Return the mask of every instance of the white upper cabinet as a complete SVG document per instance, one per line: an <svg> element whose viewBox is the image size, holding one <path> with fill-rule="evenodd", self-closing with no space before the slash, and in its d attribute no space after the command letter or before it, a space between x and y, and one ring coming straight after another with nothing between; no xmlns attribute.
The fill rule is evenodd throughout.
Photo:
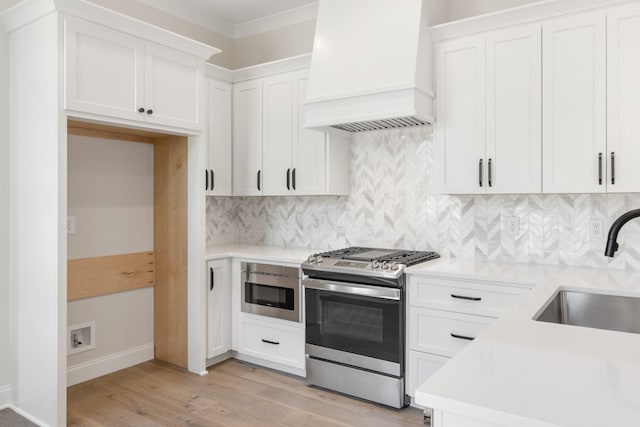
<svg viewBox="0 0 640 427"><path fill-rule="evenodd" d="M290 73L285 73L263 79L263 156L264 184L263 195L283 195L291 192L292 176L292 168L291 164L292 154L292 128L293 124L292 77Z"/></svg>
<svg viewBox="0 0 640 427"><path fill-rule="evenodd" d="M438 184L441 192L453 194L458 193L484 193L485 145L485 43L484 36L467 38L444 42L436 47L437 105L437 117L435 134Z"/></svg>
<svg viewBox="0 0 640 427"><path fill-rule="evenodd" d="M612 192L640 192L640 168L637 163L640 158L640 134L637 129L640 115L640 5L635 4L610 10L607 14L607 148L606 156L607 172L607 191Z"/></svg>
<svg viewBox="0 0 640 427"><path fill-rule="evenodd" d="M222 196L230 196L232 192L232 135L231 131L232 123L232 88L231 84L214 79L207 79L208 100L207 111L208 124L207 129L207 164L205 172L205 190L207 195Z"/></svg>
<svg viewBox="0 0 640 427"><path fill-rule="evenodd" d="M146 46L145 76L145 103L147 120L156 123L171 126L195 129L199 126L200 106L200 98L204 95L203 78L203 64L198 60L168 50L155 47Z"/></svg>
<svg viewBox="0 0 640 427"><path fill-rule="evenodd" d="M325 194L325 191L330 192L326 182L326 169L332 169L331 158L327 159L327 149L333 144L344 144L348 148L348 141L335 141L335 137L316 130L311 130L303 127L304 119L303 103L306 95L308 80L308 70L302 70L293 74L293 93L294 105L292 157L293 161L292 168L292 188L294 194L315 195ZM332 172L336 174L341 173L334 167ZM347 184L348 182L348 166L347 168Z"/></svg>
<svg viewBox="0 0 640 427"><path fill-rule="evenodd" d="M485 158L486 164L486 193L541 193L541 160L542 154L541 141L541 27L536 25L491 33L486 36L486 145Z"/></svg>
<svg viewBox="0 0 640 427"><path fill-rule="evenodd" d="M200 129L200 100L203 93L203 72L204 62L188 55L154 45L111 29L82 21L67 19L65 25L65 108L77 112L128 120L196 130Z"/></svg>
<svg viewBox="0 0 640 427"><path fill-rule="evenodd" d="M436 135L438 179L441 192L451 194L524 193L541 192L541 119L540 115L541 93L540 71L541 51L540 26L527 26L466 38L443 42L437 46L437 112Z"/></svg>
<svg viewBox="0 0 640 427"><path fill-rule="evenodd" d="M350 185L350 136L338 136L304 128L303 104L307 90L308 70L280 73L261 79L244 81L234 85L233 117L234 129L233 141L234 153L234 195L256 195L275 196L298 195L349 195Z"/></svg>
<svg viewBox="0 0 640 427"><path fill-rule="evenodd" d="M263 186L262 165L263 148L262 139L263 128L262 123L262 80L253 80L234 84L233 89L233 195L249 196L262 195Z"/></svg>
<svg viewBox="0 0 640 427"><path fill-rule="evenodd" d="M604 11L560 18L543 23L543 189L545 193L593 193L606 191L607 162L606 140L606 20Z"/></svg>

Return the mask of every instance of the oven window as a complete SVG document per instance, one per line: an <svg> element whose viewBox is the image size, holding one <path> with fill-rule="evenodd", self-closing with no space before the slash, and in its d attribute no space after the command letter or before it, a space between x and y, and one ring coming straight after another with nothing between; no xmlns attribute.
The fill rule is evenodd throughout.
<svg viewBox="0 0 640 427"><path fill-rule="evenodd" d="M245 282L245 302L247 303L290 310L294 310L294 290L290 288L257 284L258 283Z"/></svg>
<svg viewBox="0 0 640 427"><path fill-rule="evenodd" d="M309 288L305 288L306 343L365 356L399 363L403 360L404 338L404 312L402 303L398 301L351 295Z"/></svg>
<svg viewBox="0 0 640 427"><path fill-rule="evenodd" d="M383 343L383 324L384 312L381 308L360 306L327 300L322 305L324 322L321 324L324 329L322 333L340 335L349 338L377 343Z"/></svg>

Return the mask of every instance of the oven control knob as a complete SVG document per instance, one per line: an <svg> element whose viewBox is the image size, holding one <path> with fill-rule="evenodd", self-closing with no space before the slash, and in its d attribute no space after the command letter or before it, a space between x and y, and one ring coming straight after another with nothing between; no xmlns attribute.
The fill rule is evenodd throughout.
<svg viewBox="0 0 640 427"><path fill-rule="evenodd" d="M314 255L310 255L307 259L307 262L310 264L316 263L315 262L316 259Z"/></svg>
<svg viewBox="0 0 640 427"><path fill-rule="evenodd" d="M376 260L375 259L372 263L372 269L375 269L373 270L380 268L380 262Z"/></svg>
<svg viewBox="0 0 640 427"><path fill-rule="evenodd" d="M390 269L393 271L397 271L399 268L398 264L396 263L398 262L392 262L390 266Z"/></svg>
<svg viewBox="0 0 640 427"><path fill-rule="evenodd" d="M317 255L316 257L316 261L318 264L323 262L323 257L321 255Z"/></svg>
<svg viewBox="0 0 640 427"><path fill-rule="evenodd" d="M385 260L382 264L382 269L385 270L389 269L390 266L388 262L386 261Z"/></svg>

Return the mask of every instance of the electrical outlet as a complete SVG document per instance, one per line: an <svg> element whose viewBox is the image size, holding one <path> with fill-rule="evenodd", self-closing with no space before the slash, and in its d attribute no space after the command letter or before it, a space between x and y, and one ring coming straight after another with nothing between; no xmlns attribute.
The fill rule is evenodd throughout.
<svg viewBox="0 0 640 427"><path fill-rule="evenodd" d="M67 219L67 234L69 234L71 235L76 233L76 217L74 216L68 216Z"/></svg>
<svg viewBox="0 0 640 427"><path fill-rule="evenodd" d="M590 220L590 235L591 239L604 239L604 220L602 219L596 218Z"/></svg>
<svg viewBox="0 0 640 427"><path fill-rule="evenodd" d="M506 234L509 236L514 237L514 238L518 236L520 230L519 223L519 218L515 216L505 218L505 222Z"/></svg>

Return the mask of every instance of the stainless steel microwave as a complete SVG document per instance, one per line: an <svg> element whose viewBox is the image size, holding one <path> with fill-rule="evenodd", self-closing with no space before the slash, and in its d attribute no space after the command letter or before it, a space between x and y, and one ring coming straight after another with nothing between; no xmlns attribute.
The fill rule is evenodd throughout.
<svg viewBox="0 0 640 427"><path fill-rule="evenodd" d="M299 322L301 321L300 298L300 272L299 268L276 265L252 263L241 263L242 312Z"/></svg>

